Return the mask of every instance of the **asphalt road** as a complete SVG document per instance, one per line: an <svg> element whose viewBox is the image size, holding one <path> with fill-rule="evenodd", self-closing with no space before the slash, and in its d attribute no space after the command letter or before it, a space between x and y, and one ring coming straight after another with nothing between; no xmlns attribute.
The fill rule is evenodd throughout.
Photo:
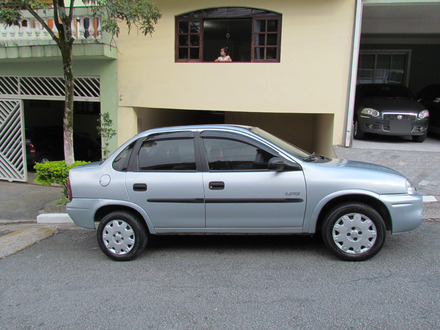
<svg viewBox="0 0 440 330"><path fill-rule="evenodd" d="M101 328L230 329L302 328L313 329L359 328L396 329L408 328L427 329L438 328L440 319L440 239L440 221L425 221L418 229L402 235L389 236L383 249L374 259L363 262L343 262L330 255L319 240L306 237L278 236L167 236L153 239L143 254L132 262L112 262L98 249L94 230L63 230L54 236L0 261L0 329L33 328L55 329Z"/></svg>

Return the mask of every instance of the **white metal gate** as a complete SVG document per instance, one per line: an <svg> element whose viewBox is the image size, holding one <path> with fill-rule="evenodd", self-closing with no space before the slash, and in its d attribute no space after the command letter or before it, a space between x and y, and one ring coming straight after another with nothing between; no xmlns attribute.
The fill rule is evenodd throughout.
<svg viewBox="0 0 440 330"><path fill-rule="evenodd" d="M27 171L25 143L22 108L22 100L0 99L0 179L11 181L27 181Z"/></svg>

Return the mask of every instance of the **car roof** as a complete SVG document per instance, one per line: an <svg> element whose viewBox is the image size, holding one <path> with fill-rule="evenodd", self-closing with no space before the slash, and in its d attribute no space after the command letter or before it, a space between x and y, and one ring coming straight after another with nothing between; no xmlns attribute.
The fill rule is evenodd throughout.
<svg viewBox="0 0 440 330"><path fill-rule="evenodd" d="M377 87L401 87L408 88L408 87L402 84L392 83L369 83L365 84L359 84L358 83L357 88L370 87L372 86Z"/></svg>
<svg viewBox="0 0 440 330"><path fill-rule="evenodd" d="M356 96L362 98L380 97L384 98L397 96L410 98L414 98L414 97L410 89L404 85L400 84L386 84L380 83L382 84L358 84L356 92ZM396 94L401 92L401 95Z"/></svg>
<svg viewBox="0 0 440 330"><path fill-rule="evenodd" d="M155 128L144 131L136 136L140 136L154 134L171 132L186 131L193 131L216 130L224 130L242 132L249 132L252 126L241 125L231 124L205 124L201 125L194 125L172 126Z"/></svg>
<svg viewBox="0 0 440 330"><path fill-rule="evenodd" d="M166 133L189 132L193 132L209 130L216 130L250 134L250 129L254 128L251 126L231 124L204 124L202 125L194 125L174 126L155 128L150 129L142 132L134 136L121 145L115 152L116 154L140 138L146 137L152 135ZM113 157L109 157L108 160Z"/></svg>

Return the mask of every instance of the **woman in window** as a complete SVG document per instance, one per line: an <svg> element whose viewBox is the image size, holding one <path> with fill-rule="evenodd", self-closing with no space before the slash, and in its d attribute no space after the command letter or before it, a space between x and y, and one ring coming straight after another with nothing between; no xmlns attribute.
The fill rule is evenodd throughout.
<svg viewBox="0 0 440 330"><path fill-rule="evenodd" d="M216 62L232 62L232 60L229 54L229 48L227 47L223 47L225 48L221 48L220 55L215 61Z"/></svg>

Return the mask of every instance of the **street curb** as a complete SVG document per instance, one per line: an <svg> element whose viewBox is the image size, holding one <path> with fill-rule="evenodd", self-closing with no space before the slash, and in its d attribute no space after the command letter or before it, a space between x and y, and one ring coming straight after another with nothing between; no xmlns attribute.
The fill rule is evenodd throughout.
<svg viewBox="0 0 440 330"><path fill-rule="evenodd" d="M25 228L11 233L4 236L0 237L0 259L10 255L22 250L36 243L59 232L56 227L32 227L30 228Z"/></svg>
<svg viewBox="0 0 440 330"><path fill-rule="evenodd" d="M437 198L435 196L431 196L427 195L429 196L422 196L423 198L423 203L429 203L438 202Z"/></svg>
<svg viewBox="0 0 440 330"><path fill-rule="evenodd" d="M69 216L67 213L45 213L37 216L37 223L44 224L44 223L48 224L50 223L54 224L61 223L73 223L73 221Z"/></svg>

